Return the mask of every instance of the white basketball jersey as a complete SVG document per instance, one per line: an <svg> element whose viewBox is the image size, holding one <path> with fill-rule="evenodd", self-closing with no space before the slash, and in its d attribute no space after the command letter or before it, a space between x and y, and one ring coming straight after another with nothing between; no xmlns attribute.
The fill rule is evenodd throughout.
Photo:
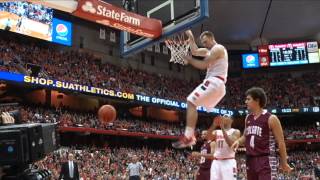
<svg viewBox="0 0 320 180"><path fill-rule="evenodd" d="M229 146L225 140L224 136L223 135L222 130L216 130L216 141L215 148L214 157L219 159L220 158L233 158L235 157L235 153ZM226 132L228 136L232 135L234 133L235 129L232 128L226 131Z"/></svg>
<svg viewBox="0 0 320 180"><path fill-rule="evenodd" d="M206 79L217 76L221 77L225 79L225 81L227 80L228 68L228 55L226 50L222 45L218 44L215 44L211 49L209 53L211 54L214 48L218 46L222 46L224 50L224 56L221 58L216 60L212 63L211 63L207 69L206 78Z"/></svg>

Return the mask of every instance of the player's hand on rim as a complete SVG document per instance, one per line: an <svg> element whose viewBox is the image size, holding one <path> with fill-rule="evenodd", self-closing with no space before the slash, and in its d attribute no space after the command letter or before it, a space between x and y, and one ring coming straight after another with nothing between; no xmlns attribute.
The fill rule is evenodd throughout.
<svg viewBox="0 0 320 180"><path fill-rule="evenodd" d="M192 41L193 42L194 41L194 37L192 31L191 30L187 30L186 32L185 30L185 33L189 39L188 38L189 42Z"/></svg>

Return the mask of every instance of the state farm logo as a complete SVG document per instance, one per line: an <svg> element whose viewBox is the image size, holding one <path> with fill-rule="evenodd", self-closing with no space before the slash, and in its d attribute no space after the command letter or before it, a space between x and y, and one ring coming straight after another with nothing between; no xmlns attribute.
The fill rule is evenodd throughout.
<svg viewBox="0 0 320 180"><path fill-rule="evenodd" d="M90 1L85 1L81 8L84 12L89 12L89 13L105 17L105 18L109 18L113 20L115 20L122 23L128 23L135 26L141 26L141 20L140 18L135 16L124 10L122 10L111 5L106 3L104 4L99 4L95 5Z"/></svg>
<svg viewBox="0 0 320 180"><path fill-rule="evenodd" d="M92 13L93 14L97 13L96 12L96 10L93 6L92 2L88 1L86 1L85 4L82 5L82 7L83 11Z"/></svg>

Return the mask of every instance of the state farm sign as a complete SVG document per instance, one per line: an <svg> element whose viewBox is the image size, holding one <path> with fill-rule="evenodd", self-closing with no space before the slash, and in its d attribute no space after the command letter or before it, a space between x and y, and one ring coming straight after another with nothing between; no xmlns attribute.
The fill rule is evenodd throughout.
<svg viewBox="0 0 320 180"><path fill-rule="evenodd" d="M73 15L92 21L108 26L121 30L130 32L131 33L149 38L155 38L159 37L162 33L162 24L160 20L153 19L149 18L133 13L127 11L115 6L105 2L97 0L80 0L78 4L78 8L73 14Z"/></svg>

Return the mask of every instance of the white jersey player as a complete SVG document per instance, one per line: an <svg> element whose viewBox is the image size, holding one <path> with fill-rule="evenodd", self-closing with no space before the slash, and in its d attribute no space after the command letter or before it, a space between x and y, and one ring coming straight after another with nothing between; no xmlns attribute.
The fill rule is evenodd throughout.
<svg viewBox="0 0 320 180"><path fill-rule="evenodd" d="M213 131L213 134L215 141L214 160L213 160L211 165L210 180L236 180L237 178L237 166L235 158L235 152L231 147L234 141L240 137L240 131L236 129L231 128L232 122L232 118L228 115L224 115L220 120L220 126L221 130L217 130Z"/></svg>
<svg viewBox="0 0 320 180"><path fill-rule="evenodd" d="M187 120L185 132L183 137L178 141L172 144L173 147L178 148L183 148L194 145L196 142L194 135L194 131L197 121L198 117L197 108L199 106L204 106L207 110L214 108L226 94L225 85L227 80L228 68L228 55L225 47L219 44L215 41L213 33L207 31L203 32L200 36L201 43L206 48L198 48L195 42L192 32L190 30L185 32L189 38L191 50L192 55L196 56L200 56L204 57L204 61L193 59L190 55L184 58L187 64L190 64L196 68L203 70L207 70L206 77L200 85L194 89L187 98Z"/></svg>

